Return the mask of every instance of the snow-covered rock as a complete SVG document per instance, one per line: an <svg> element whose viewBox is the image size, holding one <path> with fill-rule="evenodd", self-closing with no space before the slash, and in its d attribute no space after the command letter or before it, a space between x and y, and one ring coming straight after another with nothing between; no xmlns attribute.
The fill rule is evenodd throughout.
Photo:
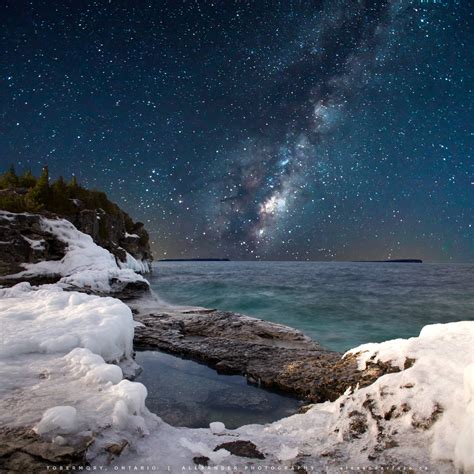
<svg viewBox="0 0 474 474"><path fill-rule="evenodd" d="M145 434L157 423L157 418L145 409L146 389L142 384L124 380L121 366L109 362L131 361L134 325L130 308L117 299L65 291L56 285L44 285L38 289L25 282L8 289L0 289L0 321L2 343L0 350L0 426L13 430L33 426L37 434L59 446L67 445L94 433L97 438L92 449L100 451L109 443L125 439L128 443Z"/></svg>
<svg viewBox="0 0 474 474"><path fill-rule="evenodd" d="M68 434L77 431L78 420L77 419L77 410L71 406L57 406L49 409L44 413L40 421L35 428L35 431L39 434L44 434L53 431Z"/></svg>
<svg viewBox="0 0 474 474"><path fill-rule="evenodd" d="M77 347L87 348L109 361L116 361L131 356L134 329L131 310L117 299L64 291L56 285L47 285L36 290L25 282L8 289L0 289L0 316L2 331L2 344L0 348L0 357L5 358L23 354L48 353L66 353Z"/></svg>
<svg viewBox="0 0 474 474"><path fill-rule="evenodd" d="M307 472L338 472L352 470L414 469L426 472L450 473L455 472L474 473L473 454L473 372L474 322L464 321L454 323L425 326L418 337L364 345L354 349L349 354L356 354L361 369L369 362L388 362L401 371L385 374L366 388L353 387L335 401L316 404L304 414L295 415L268 425L248 425L235 430L216 431L214 422L208 430L188 430L161 425L141 442L136 453L127 453L117 464L142 464L169 466L172 472L179 472L183 466L192 466L194 456L206 456L211 466L224 470L225 466L235 466L243 472L250 470L249 463L256 470L292 470L295 465L307 466ZM232 455L219 459L210 455L217 446L238 439L252 442L265 456L264 460L242 458Z"/></svg>
<svg viewBox="0 0 474 474"><path fill-rule="evenodd" d="M72 288L100 293L110 293L123 291L127 285L132 285L136 288L148 288L148 283L138 272L145 272L149 271L148 263L137 260L127 253L126 262L118 264L115 257L109 251L95 243L91 236L80 231L70 222L65 219L53 219L39 216L39 224L44 234L54 236L57 240L65 245L65 254L60 260L44 260L34 263L23 263L22 265L25 270L8 276L9 279L29 279L41 276L57 275L60 277L59 284L64 288ZM15 218L15 214L3 212L3 218ZM39 244L35 243L36 248Z"/></svg>

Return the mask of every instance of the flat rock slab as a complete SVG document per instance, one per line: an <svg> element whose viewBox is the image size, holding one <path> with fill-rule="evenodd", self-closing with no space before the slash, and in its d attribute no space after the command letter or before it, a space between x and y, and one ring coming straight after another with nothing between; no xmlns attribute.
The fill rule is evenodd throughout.
<svg viewBox="0 0 474 474"><path fill-rule="evenodd" d="M283 325L265 321L235 313L215 310L174 310L169 312L142 310L139 304L130 304L134 313L135 320L141 323L135 330L135 349L156 349L207 364L221 373L245 375L250 382L270 389L279 390L313 402L318 402L337 399L349 386L354 386L366 375L358 371L355 358L341 359L342 354L325 349L298 330Z"/></svg>
<svg viewBox="0 0 474 474"><path fill-rule="evenodd" d="M79 439L72 445L68 445L60 446L44 440L34 432L27 428L2 428L0 431L0 473L19 473L38 474L46 472L50 470L59 470L60 467L69 466L70 469L85 470L88 465L86 458L86 453L87 449L94 440L92 436Z"/></svg>

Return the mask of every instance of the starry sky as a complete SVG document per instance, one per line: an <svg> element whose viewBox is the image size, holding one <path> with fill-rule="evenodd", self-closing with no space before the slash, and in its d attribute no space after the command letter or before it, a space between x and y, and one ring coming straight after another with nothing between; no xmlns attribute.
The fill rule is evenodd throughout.
<svg viewBox="0 0 474 474"><path fill-rule="evenodd" d="M102 190L149 230L156 258L227 257L233 259L298 260L345 260L411 258L445 262L474 262L473 119L474 18L469 0L334 0L326 1L214 0L105 0L101 1L9 0L2 2L0 57L0 163L3 168L14 162L19 171L31 168L36 174L47 163L52 177L76 175L83 185Z"/></svg>

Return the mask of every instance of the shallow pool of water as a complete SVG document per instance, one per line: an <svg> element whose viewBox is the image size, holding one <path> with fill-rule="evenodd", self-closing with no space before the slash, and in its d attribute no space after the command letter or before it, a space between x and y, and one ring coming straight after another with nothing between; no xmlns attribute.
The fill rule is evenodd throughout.
<svg viewBox="0 0 474 474"><path fill-rule="evenodd" d="M229 428L236 428L243 425L257 423L262 424L274 421L293 414L302 406L303 402L294 398L262 389L248 383L243 376L223 375L204 365L157 351L139 351L136 355L136 362L142 366L143 372L135 379L147 387L148 395L146 404L149 410L155 413L168 423L175 426L183 426L195 428L208 427L210 422L221 421Z"/></svg>

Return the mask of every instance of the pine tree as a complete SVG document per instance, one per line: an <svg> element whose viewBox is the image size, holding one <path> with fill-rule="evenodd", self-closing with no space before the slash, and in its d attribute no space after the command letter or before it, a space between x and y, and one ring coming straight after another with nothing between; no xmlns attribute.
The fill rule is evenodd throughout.
<svg viewBox="0 0 474 474"><path fill-rule="evenodd" d="M61 175L50 187L49 204L49 209L54 212L63 213L67 213L70 209L70 201L68 198L68 188L64 179Z"/></svg>
<svg viewBox="0 0 474 474"><path fill-rule="evenodd" d="M14 165L12 164L9 169L9 170L4 173L0 178L0 188L2 189L6 189L16 187L18 187L19 181L15 171Z"/></svg>
<svg viewBox="0 0 474 474"><path fill-rule="evenodd" d="M29 190L26 196L27 203L31 210L38 210L48 206L50 199L49 174L48 166L44 166L43 170L34 187Z"/></svg>
<svg viewBox="0 0 474 474"><path fill-rule="evenodd" d="M34 187L36 183L36 179L32 173L30 168L19 178L19 186L25 188L29 188L27 189Z"/></svg>

